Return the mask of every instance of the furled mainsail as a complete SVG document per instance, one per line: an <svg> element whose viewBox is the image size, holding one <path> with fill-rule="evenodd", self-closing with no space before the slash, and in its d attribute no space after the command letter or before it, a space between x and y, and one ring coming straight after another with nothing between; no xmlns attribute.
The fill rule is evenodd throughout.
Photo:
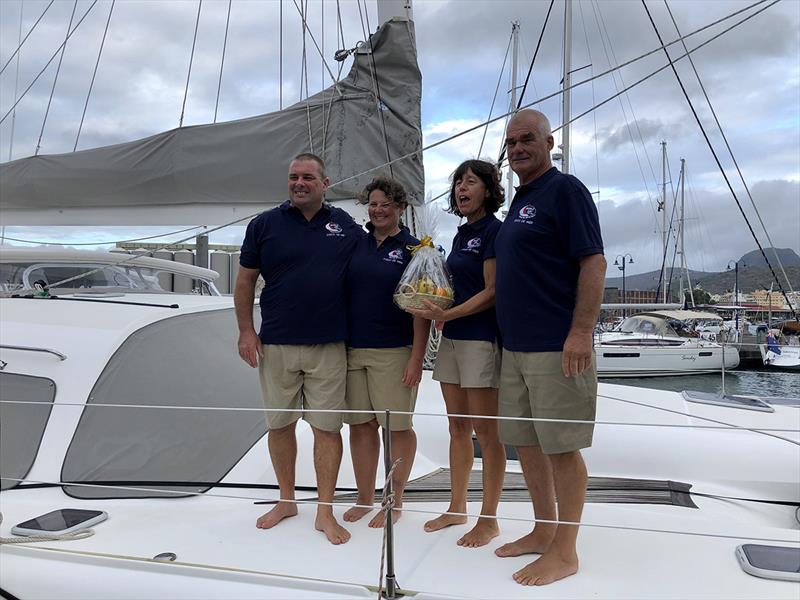
<svg viewBox="0 0 800 600"><path fill-rule="evenodd" d="M326 196L331 201L353 198L376 173L389 173L388 166L352 177L408 154L414 155L391 165L393 175L407 187L412 205L424 203L424 176L421 153L421 74L417 64L413 22L398 17L384 23L354 54L353 66L346 78L306 100L278 112L227 122L178 128L135 141L64 154L40 155L0 164L0 191L3 207L0 216L0 225L69 224L149 224L157 220L165 224L216 224L266 208L285 199L287 164L293 155L311 150L324 157L332 185Z"/></svg>

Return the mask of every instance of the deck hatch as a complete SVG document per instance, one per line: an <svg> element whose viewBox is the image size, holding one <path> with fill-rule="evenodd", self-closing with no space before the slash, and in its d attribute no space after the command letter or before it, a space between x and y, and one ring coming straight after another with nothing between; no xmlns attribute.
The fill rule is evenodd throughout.
<svg viewBox="0 0 800 600"><path fill-rule="evenodd" d="M689 493L692 485L668 480L651 480L628 478L600 477L589 477L586 501L594 503L637 504L650 504L669 505L690 508L697 508ZM403 502L448 502L450 498L450 469L441 468L433 472L408 482L403 495ZM507 502L530 502L530 498L522 473L506 472L501 500ZM467 502L482 502L482 472L474 469L470 474ZM357 495L353 493L336 495L334 501L338 503L355 503Z"/></svg>

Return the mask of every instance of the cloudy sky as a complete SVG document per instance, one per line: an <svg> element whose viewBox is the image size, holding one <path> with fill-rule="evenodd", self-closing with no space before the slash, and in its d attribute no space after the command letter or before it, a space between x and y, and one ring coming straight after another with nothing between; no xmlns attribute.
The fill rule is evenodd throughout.
<svg viewBox="0 0 800 600"><path fill-rule="evenodd" d="M756 246L671 69L665 70L572 123L571 171L585 183L597 201L609 263L620 253L633 255L628 274L661 268L661 214L656 210L661 188L661 140L667 141L669 203L677 183L681 157L686 159L686 258L692 270L723 270L728 263ZM784 0L770 7L767 1L685 40L690 50L763 7L767 9L692 54L695 66L774 246L800 250L800 1ZM49 0L1 0L0 5L0 67L7 64L0 79L0 143L0 162L41 153L72 152L111 4L109 0L57 0L48 8ZM502 72L513 21L520 21L519 80L525 78L550 1L417 0L414 4L419 63L423 74L422 123L425 146L486 121L498 86L493 117L508 111L511 56ZM150 1L116 0L78 145L82 149L137 139L178 126L198 6L195 0ZM280 1L233 0L217 118L220 122L269 112L301 100L301 21L294 1L283 0L283 50L280 46ZM573 84L659 47L658 37L640 0L576 0L573 4ZM204 0L183 123L187 125L213 122L228 4L227 0ZM425 153L426 188L435 197L447 189L449 173L465 158L498 156L503 130L502 120L482 130L465 135ZM724 0L646 1L657 29L668 42L754 4ZM684 59L675 66L739 199L762 245L769 245L744 186L733 165L691 65ZM561 77L564 4L556 0L525 97L526 105L559 90ZM571 115L575 117L664 65L667 61L662 51L573 90ZM136 238L176 229L147 227L57 228L5 227L6 237L72 243ZM352 47L379 24L375 0L339 2L345 46ZM336 1L308 0L308 23L329 60L337 47ZM84 19L67 44L46 122L45 115L59 61L58 54L12 112L11 108L63 42L74 9L73 26ZM311 94L331 84L314 49L308 55L308 86ZM563 122L559 97L536 104L556 126ZM244 228L231 227L212 234L211 243L239 243ZM443 214L440 239L447 247L459 221ZM14 49L44 11L43 17L15 58ZM673 58L683 53L679 44L670 48ZM612 265L608 276L620 274Z"/></svg>

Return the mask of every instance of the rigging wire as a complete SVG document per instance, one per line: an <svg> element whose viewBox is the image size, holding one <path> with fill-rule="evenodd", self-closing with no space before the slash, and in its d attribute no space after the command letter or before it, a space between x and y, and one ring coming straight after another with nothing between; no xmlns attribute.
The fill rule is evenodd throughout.
<svg viewBox="0 0 800 600"><path fill-rule="evenodd" d="M81 133L91 94L100 62L105 42L116 0L112 0L109 12L100 46L96 63L93 72L92 77L88 91L77 133L75 143L73 148L73 152L76 152Z"/></svg>
<svg viewBox="0 0 800 600"><path fill-rule="evenodd" d="M311 123L310 105L309 98L308 71L306 41L306 34L309 28L305 17L308 6L308 0L305 0L305 5L303 5L303 0L299 3L301 7L300 11L302 31L302 57L300 81L300 99L302 102L303 83L305 83L306 103L306 115L308 130L308 139L310 152L314 153L313 135Z"/></svg>
<svg viewBox="0 0 800 600"><path fill-rule="evenodd" d="M0 120L0 124L2 124L37 81L46 70L61 50L62 46L66 43L66 39L56 50L44 66L25 90L14 103L12 107L8 111ZM72 31L67 37L67 40L73 35L96 5L99 0L93 0L92 3L83 15Z"/></svg>
<svg viewBox="0 0 800 600"><path fill-rule="evenodd" d="M632 129L622 97L619 97L619 103L626 126L626 130L630 139L631 145L648 199L648 203L653 217L653 221L658 227L658 217L653 200L649 184L646 178L634 137ZM609 65L617 63L612 46L611 48L611 56L605 42L608 38L608 45L611 46L611 40L606 27L599 5L593 1L592 8L596 23L598 27L598 32L606 60ZM655 173L641 132L637 124L637 129L640 143L647 159L654 182L657 181ZM619 92L619 86L616 77L620 75L621 85L625 85L620 72L614 72L610 76L615 89Z"/></svg>
<svg viewBox="0 0 800 600"><path fill-rule="evenodd" d="M513 37L513 33L509 38L509 41L505 53L493 98L491 104L489 112L488 119L491 119L494 107L499 91L499 89L507 60ZM476 156L480 157L489 127L488 122L483 133L479 147L478 155Z"/></svg>
<svg viewBox="0 0 800 600"><path fill-rule="evenodd" d="M8 160L11 161L12 157L16 115L16 110L14 109L12 116L9 147ZM18 51L17 55L15 81L14 92L14 101L17 100L19 76L20 53ZM18 39L18 48L21 44L23 13L24 3L20 1L20 13ZM5 224L2 231L4 235L5 228ZM0 239L0 246L2 243L2 239Z"/></svg>
<svg viewBox="0 0 800 600"><path fill-rule="evenodd" d="M185 113L185 108L188 95L188 90L194 55L201 11L203 0L199 0L195 26L189 64L188 69L184 95L180 117L179 122L179 128L182 127Z"/></svg>
<svg viewBox="0 0 800 600"><path fill-rule="evenodd" d="M526 75L525 81L522 87L516 108L512 107L512 111L503 116L506 117L522 108L522 104L532 72L546 29L555 0L551 0L540 33L535 50ZM505 154L505 145L503 144L497 163L498 167L501 167ZM527 105L530 106L536 104L536 102Z"/></svg>
<svg viewBox="0 0 800 600"><path fill-rule="evenodd" d="M600 202L600 188L599 165L599 153L596 112L593 112L594 137L595 147L595 172L597 191L597 201ZM594 62L589 41L587 28L583 10L583 4L579 2L578 5L580 13L582 26L590 65L590 74L594 75ZM592 106L596 103L595 85L594 79L591 82Z"/></svg>
<svg viewBox="0 0 800 600"><path fill-rule="evenodd" d="M279 110L283 109L282 101L283 71L283 0L279 0Z"/></svg>
<svg viewBox="0 0 800 600"><path fill-rule="evenodd" d="M772 275L785 299L788 306L797 321L800 321L800 317L794 307L789 296L773 268L760 241L756 235L728 177L700 119L670 56L668 50L664 48L670 66L679 84L687 102L719 169L754 240ZM662 37L644 0L642 2L659 42L663 44Z"/></svg>
<svg viewBox="0 0 800 600"><path fill-rule="evenodd" d="M322 60L331 80L335 81L336 79L318 43L310 28L307 24L307 20L302 9L298 5L297 0L293 0L295 7L297 10L307 29L307 33Z"/></svg>
<svg viewBox="0 0 800 600"><path fill-rule="evenodd" d="M52 86L40 132L35 151L34 156L38 156L41 146L42 140L52 101L56 87L64 57L67 42L74 18L77 7L78 0L75 0L69 21L65 36L65 40L62 48Z"/></svg>
<svg viewBox="0 0 800 600"><path fill-rule="evenodd" d="M225 59L230 19L232 0L228 0L228 4L224 40L221 61L215 105L214 118L213 122L217 123L218 108L220 96L222 79Z"/></svg>
<svg viewBox="0 0 800 600"><path fill-rule="evenodd" d="M372 41L371 30L366 2L364 4L364 17L366 21L367 30L364 30L364 19L362 19L362 29L365 39L369 44L369 59L370 75L373 87L373 94L375 95L377 111L379 115L387 161L390 177L394 178L393 165L388 140L388 136L386 128L385 113L390 108L383 101L380 90L379 77L374 57L374 49ZM359 13L361 14L361 2L358 0Z"/></svg>
<svg viewBox="0 0 800 600"><path fill-rule="evenodd" d="M627 99L628 104L638 136L642 145L643 150L654 181L657 181L652 162L639 125L639 121L636 115L634 107L629 95L627 93L624 98ZM617 62L616 54L614 50L612 38L609 34L599 2L595 0L597 8L597 14L608 41L608 46L610 50L612 59ZM621 83L625 85L623 76L621 70L615 73L619 78ZM621 107L623 105L622 99L620 100Z"/></svg>
<svg viewBox="0 0 800 600"><path fill-rule="evenodd" d="M334 99L339 88L344 59L337 61L337 73L332 85L331 94L327 101L327 106L325 106L324 91L323 92L323 129L322 142L323 148L327 147L328 126L330 122ZM341 40L341 48L345 48L343 22L342 24L339 0L337 0L336 11L337 34L335 40L339 34Z"/></svg>
<svg viewBox="0 0 800 600"><path fill-rule="evenodd" d="M747 195L769 243L773 250L774 255L780 269L785 279L790 292L794 291L790 280L778 255L774 244L764 223L760 213L741 170L714 108L704 86L694 62L690 55L688 59L706 101L719 131L745 190ZM667 0L663 0L677 33L680 37L680 30L669 6Z"/></svg>
<svg viewBox="0 0 800 600"><path fill-rule="evenodd" d="M0 76L2 74L10 63L20 52L22 47L28 38L33 32L39 23L54 3L55 0L50 0L49 4L45 8L39 17L28 32L26 33L25 38L18 42L18 46L0 70ZM22 5L25 3L20 0L20 14L22 14ZM20 20L20 36L21 34L22 24Z"/></svg>
<svg viewBox="0 0 800 600"><path fill-rule="evenodd" d="M768 0L760 0L754 4L723 17L671 42L659 46L641 55L589 78L571 85L567 88L558 90L519 107L528 108L560 95L566 91L571 90L645 58L662 50L684 39L691 37L716 25L732 18ZM411 152L393 159L392 163L402 161L439 146L484 127L488 123L496 122L507 117L509 113L504 113L493 118L487 122L483 122ZM569 122L565 123L554 129L555 131L578 120L594 110L617 98L624 93L638 86L669 67L668 63L641 78L587 110L571 118ZM768 5L737 21L693 48L678 56L675 60L680 60L706 46L781 1L773 0ZM342 179L330 186L342 184L389 165L383 164Z"/></svg>
<svg viewBox="0 0 800 600"><path fill-rule="evenodd" d="M93 242L70 243L58 242L50 242L29 240L7 237L5 239L22 243L33 244L44 246L94 246L114 244L129 243L141 241L174 235L206 227L201 225L199 226L194 226L172 232L125 240L116 240Z"/></svg>

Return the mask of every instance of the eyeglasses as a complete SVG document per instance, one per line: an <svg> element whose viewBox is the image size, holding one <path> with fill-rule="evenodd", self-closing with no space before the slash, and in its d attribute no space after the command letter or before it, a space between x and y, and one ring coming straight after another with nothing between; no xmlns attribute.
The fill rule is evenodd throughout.
<svg viewBox="0 0 800 600"><path fill-rule="evenodd" d="M536 141L536 137L532 134L529 133L524 135L520 138L518 140L514 138L507 138L505 141L505 146L508 150L518 144L526 146L530 145Z"/></svg>

